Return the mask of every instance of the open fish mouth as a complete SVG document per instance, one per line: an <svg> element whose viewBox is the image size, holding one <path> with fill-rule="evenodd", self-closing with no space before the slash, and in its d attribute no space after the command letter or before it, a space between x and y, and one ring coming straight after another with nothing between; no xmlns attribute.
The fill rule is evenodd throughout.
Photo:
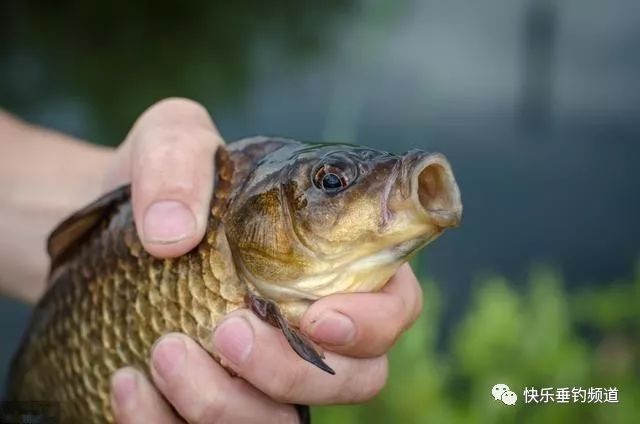
<svg viewBox="0 0 640 424"><path fill-rule="evenodd" d="M462 215L462 203L459 189L450 166L446 158L438 153L428 154L420 152L409 152L407 157L411 167L410 174L410 196L416 207L428 221L443 229L459 226Z"/></svg>

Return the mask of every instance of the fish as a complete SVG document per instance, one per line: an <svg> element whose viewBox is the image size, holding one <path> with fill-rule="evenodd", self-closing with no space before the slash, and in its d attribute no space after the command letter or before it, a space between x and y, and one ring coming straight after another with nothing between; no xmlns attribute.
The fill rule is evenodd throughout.
<svg viewBox="0 0 640 424"><path fill-rule="evenodd" d="M246 307L279 330L299 358L333 375L320 350L299 328L300 319L312 302L334 293L373 292L381 289L402 263L451 227L459 226L462 215L461 195L450 165L443 154L415 150L399 155L357 145L326 143L307 143L283 138L253 137L219 147L212 158L215 174L206 233L200 244L183 256L169 259L157 259L145 251L136 231L129 184L116 189L65 219L50 235L47 246L51 263L47 290L34 308L29 326L14 359L9 378L8 399L19 402L44 401L58 404L61 422L113 423L109 383L112 373L123 366L134 366L149 375L150 350L157 339L167 333L182 332L194 339L219 362L210 342L212 331L228 312ZM301 418L309 413L299 408Z"/></svg>

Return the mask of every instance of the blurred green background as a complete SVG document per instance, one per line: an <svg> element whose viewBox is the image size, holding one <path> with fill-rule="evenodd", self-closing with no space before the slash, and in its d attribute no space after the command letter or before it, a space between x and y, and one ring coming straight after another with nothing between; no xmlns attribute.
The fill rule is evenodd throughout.
<svg viewBox="0 0 640 424"><path fill-rule="evenodd" d="M640 195L638 171L640 156L640 4L634 0L482 0L376 0L191 1L91 2L2 0L0 8L0 106L30 121L101 144L118 145L137 116L152 103L166 96L188 96L206 105L227 141L256 134L280 135L299 139L350 142L400 152L413 148L442 151L451 159L462 191L466 210L462 228L450 232L426 250L415 264L425 288L425 314L392 351L390 383L377 399L365 405L313 409L318 423L403 422L467 423L504 422L562 422L631 423L640 422ZM619 404L523 404L523 389L529 387L618 387ZM0 298L0 370L3 376L28 315L28 307ZM493 400L489 390L496 383L507 383L520 397L512 408Z"/></svg>

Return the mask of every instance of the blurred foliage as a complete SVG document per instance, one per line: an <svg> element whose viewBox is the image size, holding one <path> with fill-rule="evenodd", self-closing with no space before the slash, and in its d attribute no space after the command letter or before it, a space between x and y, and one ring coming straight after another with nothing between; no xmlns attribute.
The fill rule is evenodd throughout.
<svg viewBox="0 0 640 424"><path fill-rule="evenodd" d="M308 0L282 0L267 2L252 0L229 2L197 0L183 3L148 1L77 2L66 0L55 2L39 0L8 0L0 3L0 15L7 18L0 27L0 99L4 105L11 104L13 112L26 117L44 99L64 99L73 114L83 114L82 120L89 121L96 142L118 144L134 120L145 108L164 97L185 96L204 103L213 110L241 100L245 92L251 90L253 80L262 73L260 58L281 64L282 69L302 65L325 49L331 50L338 41L334 37L335 30L354 7L353 0L334 0L319 2Z"/></svg>
<svg viewBox="0 0 640 424"><path fill-rule="evenodd" d="M640 415L640 266L633 281L620 281L570 294L565 291L561 277L556 273L544 268L534 269L524 292L518 292L508 281L498 277L485 279L477 284L472 304L444 349L438 349L437 336L440 320L440 296L433 281L424 281L425 310L416 325L402 337L390 355L390 376L387 386L377 398L363 405L314 408L313 412L316 423L529 423L633 423ZM603 387L618 387L620 403L601 403L534 404L524 402L523 392L526 387ZM491 388L496 383L506 383L518 396L517 405L510 407L492 399Z"/></svg>

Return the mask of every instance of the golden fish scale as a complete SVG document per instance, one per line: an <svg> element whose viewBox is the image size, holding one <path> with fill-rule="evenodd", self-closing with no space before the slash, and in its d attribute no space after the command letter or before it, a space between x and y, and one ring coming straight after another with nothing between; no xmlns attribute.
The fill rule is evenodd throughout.
<svg viewBox="0 0 640 424"><path fill-rule="evenodd" d="M58 281L39 305L28 339L19 357L13 380L22 381L15 393L18 400L60 401L63 422L75 422L77 417L93 417L98 422L113 422L110 404L109 378L115 370L125 365L132 365L148 373L150 349L161 334L177 331L189 335L210 351L210 337L213 328L226 313L242 306L245 290L230 267L227 246L218 244L213 222L205 239L195 250L184 256L170 260L157 260L145 252L135 232L130 204L125 202L109 221L109 225L95 234L63 271L67 281Z"/></svg>
<svg viewBox="0 0 640 424"><path fill-rule="evenodd" d="M246 286L238 279L222 222L233 189L242 183L257 161L266 154L292 141L258 137L217 150L215 158L216 179L205 237L194 250L176 259L160 260L152 257L143 249L135 230L128 188L124 187L105 196L116 205L108 214L100 213L99 224L84 238L74 236L74 224L105 204L100 199L62 223L49 239L49 248L52 258L52 271L49 288L34 310L26 336L15 356L9 379L8 399L16 401L54 401L60 403L61 423L94 422L98 423L113 422L110 400L109 381L113 371L125 365L137 367L149 375L149 356L153 344L161 335L176 331L187 334L211 353L210 337L213 329L225 314L245 305ZM72 236L72 247L51 242L61 234L66 236L69 229Z"/></svg>

